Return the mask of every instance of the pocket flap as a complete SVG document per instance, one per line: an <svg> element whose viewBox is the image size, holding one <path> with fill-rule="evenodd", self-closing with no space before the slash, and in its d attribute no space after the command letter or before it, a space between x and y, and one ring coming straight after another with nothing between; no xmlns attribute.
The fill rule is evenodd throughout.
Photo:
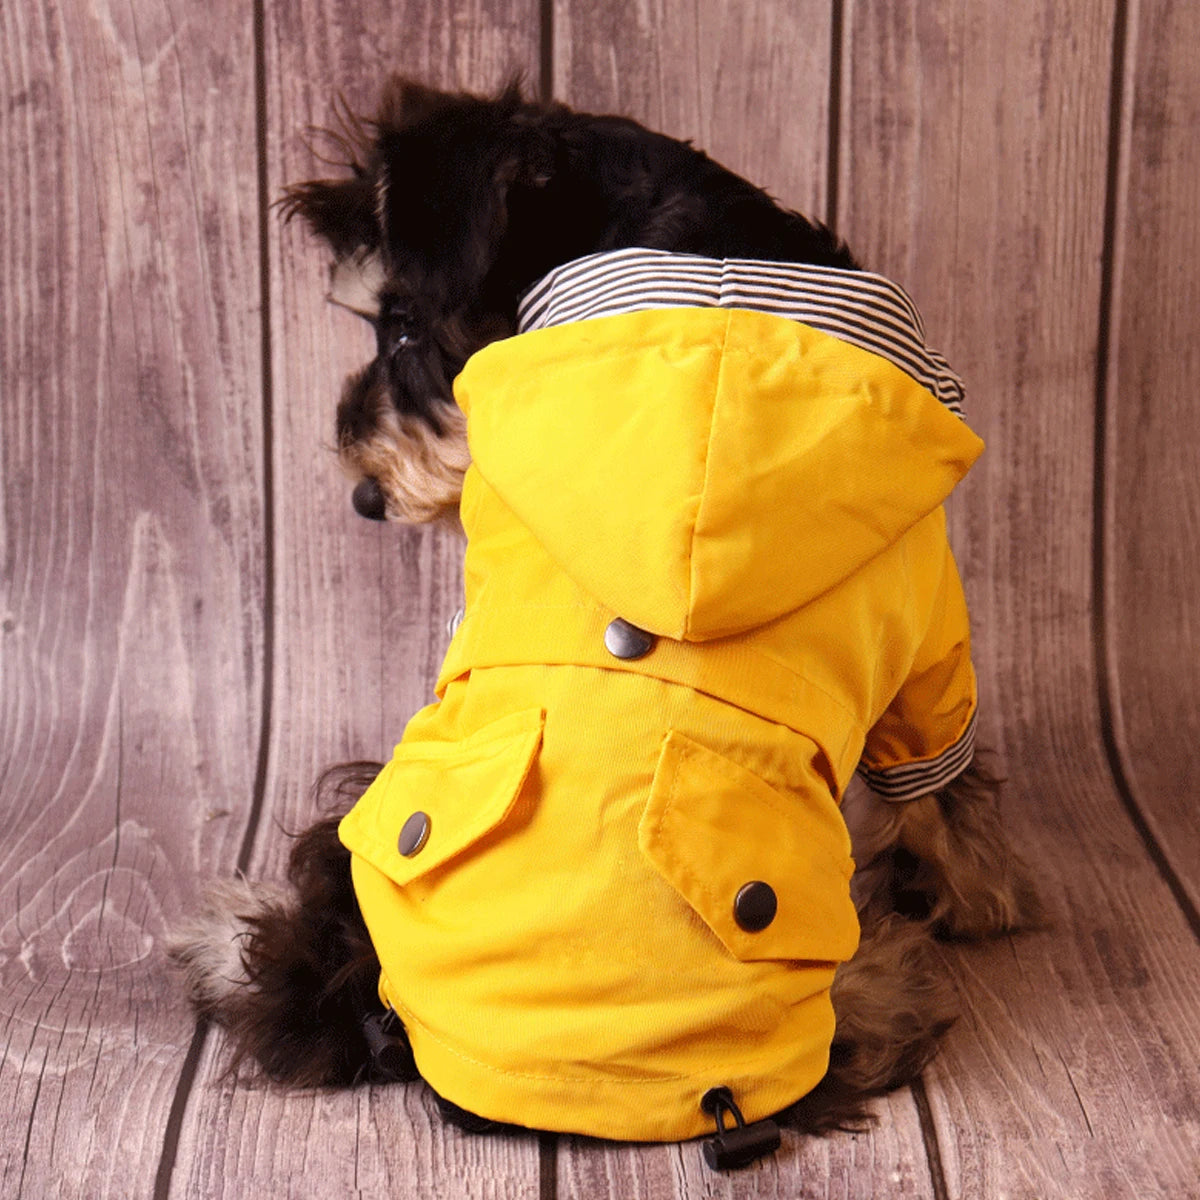
<svg viewBox="0 0 1200 1200"><path fill-rule="evenodd" d="M339 837L345 846L398 884L405 885L452 860L499 826L512 810L540 746L545 713L538 709L512 714L490 724L462 740L451 742L415 741L399 743L390 762L339 825ZM408 854L400 852L402 830Z"/></svg>
<svg viewBox="0 0 1200 1200"><path fill-rule="evenodd" d="M819 786L805 792L781 793L747 768L673 731L665 738L648 802L639 826L639 849L737 959L745 960L804 960L832 962L848 961L858 946L859 925L848 887L853 868L848 833L834 799ZM736 908L739 894L750 882L768 885L778 906L756 933L739 924ZM741 912L745 924L760 924L764 914L758 905L755 913Z"/></svg>

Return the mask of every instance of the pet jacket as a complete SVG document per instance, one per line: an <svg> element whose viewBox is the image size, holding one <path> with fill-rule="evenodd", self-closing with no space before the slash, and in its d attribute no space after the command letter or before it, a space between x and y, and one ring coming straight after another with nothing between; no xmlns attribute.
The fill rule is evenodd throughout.
<svg viewBox="0 0 1200 1200"><path fill-rule="evenodd" d="M729 1086L749 1122L777 1112L810 1091L826 1071L834 1023L829 992L836 965L854 954L860 933L848 886L854 863L838 800L859 765L891 797L919 795L952 779L969 761L976 699L967 614L940 507L983 445L937 393L948 377L931 351L905 366L902 342L923 345L894 285L857 273L781 267L774 300L730 280L738 265L716 263L716 295L657 295L659 308L620 303L490 345L471 358L455 384L473 458L463 486L466 611L443 663L433 704L413 716L392 759L341 825L359 902L381 962L380 996L405 1024L420 1073L437 1092L467 1111L502 1122L622 1140L677 1140L712 1130L699 1099L710 1087ZM571 268L584 293L622 292L632 258L610 254ZM869 350L874 325L893 321L899 330Z"/></svg>

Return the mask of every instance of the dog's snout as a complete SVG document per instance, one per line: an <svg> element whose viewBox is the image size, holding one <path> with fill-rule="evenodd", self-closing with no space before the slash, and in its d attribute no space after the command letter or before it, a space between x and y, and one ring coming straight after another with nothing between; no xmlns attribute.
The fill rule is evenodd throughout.
<svg viewBox="0 0 1200 1200"><path fill-rule="evenodd" d="M352 503L355 510L359 515L370 520L381 521L386 518L386 498L377 480L367 476L355 486L352 496Z"/></svg>

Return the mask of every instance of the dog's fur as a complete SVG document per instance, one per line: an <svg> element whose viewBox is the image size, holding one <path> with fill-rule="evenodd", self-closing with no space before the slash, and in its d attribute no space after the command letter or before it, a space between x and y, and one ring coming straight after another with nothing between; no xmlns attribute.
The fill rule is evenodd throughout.
<svg viewBox="0 0 1200 1200"><path fill-rule="evenodd" d="M288 189L283 211L301 215L335 254L330 297L374 323L378 356L346 383L337 416L337 442L343 466L356 482L355 506L364 516L421 522L454 515L466 465L465 426L452 398L451 383L470 355L492 340L515 333L518 296L553 267L590 253L627 246L854 268L854 259L828 230L776 205L766 194L690 147L619 117L578 114L560 105L528 104L514 84L493 100L441 93L399 79L386 90L378 117L368 126L347 118L341 139L350 161L350 178L303 183Z"/></svg>
<svg viewBox="0 0 1200 1200"><path fill-rule="evenodd" d="M389 85L374 121L343 120L347 177L299 184L287 191L284 212L301 216L334 253L331 298L370 320L377 334L377 357L347 381L337 413L338 453L353 482L353 505L363 516L406 522L440 520L454 514L468 459L463 418L452 402L451 382L472 352L515 331L518 296L552 267L596 251L633 247L857 268L852 255L829 230L792 212L692 147L619 117L587 115L525 100L514 84L492 99L444 93L398 79ZM859 868L853 886L864 928L860 951L838 971L833 992L837 1028L828 1076L784 1116L810 1133L862 1122L867 1097L913 1081L954 1019L954 992L939 961L936 936L978 939L1036 924L1041 914L1024 870L1009 848L996 808L997 781L978 759L943 791L903 804L887 804L856 780L843 801ZM252 1058L272 1078L294 1086L347 1085L369 1077L371 1058L361 1019L376 1004L377 961L354 900L347 853L336 840L336 820L373 779L379 764L352 764L326 776L318 790L325 815L292 846L288 888L238 882L212 890L206 910L176 931L171 947L197 1008L228 1027L236 1062ZM447 1115L473 1128L496 1128L446 1104Z"/></svg>

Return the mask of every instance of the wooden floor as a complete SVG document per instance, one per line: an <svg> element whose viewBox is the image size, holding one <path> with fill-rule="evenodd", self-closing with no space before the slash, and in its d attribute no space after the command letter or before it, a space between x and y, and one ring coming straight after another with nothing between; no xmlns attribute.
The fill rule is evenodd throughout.
<svg viewBox="0 0 1200 1200"><path fill-rule="evenodd" d="M1185 0L921 0L691 0L409 0L393 5L336 0L16 0L0 5L0 995L0 1197L24 1197L787 1197L1200 1198L1200 137L1200 7ZM834 221L868 265L905 283L923 310L930 336L968 380L970 417L990 446L953 507L954 537L972 602L987 735L1007 757L1013 835L1038 869L1055 927L998 945L945 948L967 1012L918 1089L888 1097L870 1134L787 1141L778 1157L734 1178L706 1174L696 1145L631 1149L561 1140L467 1138L442 1127L418 1086L288 1096L250 1077L226 1078L221 1036L195 1027L162 958L161 932L214 874L280 872L286 829L307 821L309 781L330 761L385 754L411 711L427 699L460 586L457 546L437 533L375 528L355 518L329 450L337 384L369 355L360 323L325 306L322 255L269 209L284 183L318 170L304 130L329 120L335 93L368 108L384 71L486 89L516 67L552 95L584 107L621 110L697 142L793 204Z"/></svg>

